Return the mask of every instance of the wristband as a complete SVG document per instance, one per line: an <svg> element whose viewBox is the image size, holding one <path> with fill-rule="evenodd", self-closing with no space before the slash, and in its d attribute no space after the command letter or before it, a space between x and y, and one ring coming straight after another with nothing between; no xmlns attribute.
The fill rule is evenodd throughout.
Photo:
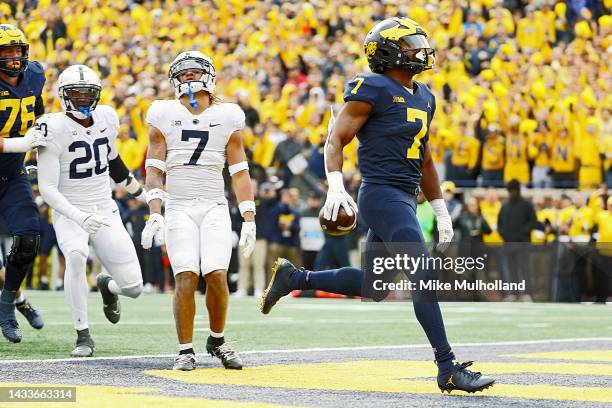
<svg viewBox="0 0 612 408"><path fill-rule="evenodd" d="M256 210L256 206L254 201L250 200L246 200L248 201L243 201L239 203L238 207L240 212L243 217L245 213L251 211L255 214Z"/></svg>
<svg viewBox="0 0 612 408"><path fill-rule="evenodd" d="M154 167L162 171L162 172L166 172L166 164L164 161L156 159L146 159L145 162L145 168L152 167Z"/></svg>
<svg viewBox="0 0 612 408"><path fill-rule="evenodd" d="M146 199L147 203L150 203L150 201L157 199L161 200L163 202L165 197L165 193L162 189L156 188L146 191Z"/></svg>

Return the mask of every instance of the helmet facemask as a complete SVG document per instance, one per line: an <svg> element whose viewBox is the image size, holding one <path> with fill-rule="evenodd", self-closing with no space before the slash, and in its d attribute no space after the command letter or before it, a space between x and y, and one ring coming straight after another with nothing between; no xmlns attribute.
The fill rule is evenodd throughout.
<svg viewBox="0 0 612 408"><path fill-rule="evenodd" d="M213 65L208 61L206 59L194 57L187 57L187 58L174 62L170 68L169 75L170 81L174 87L176 96L179 97L185 94L193 94L201 91L205 91L211 93L214 91L216 75ZM200 78L196 80L190 80L183 82L179 81L179 76L189 69L200 70L202 74Z"/></svg>
<svg viewBox="0 0 612 408"><path fill-rule="evenodd" d="M419 73L429 69L432 69L435 64L435 51L429 44L425 36L419 34L402 37L399 42L400 50L403 56L402 61L399 67L415 73Z"/></svg>
<svg viewBox="0 0 612 408"><path fill-rule="evenodd" d="M0 71L6 74L11 77L16 77L26 70L28 62L29 52L29 45L22 43L16 43L14 44L7 45L0 47L2 49L6 49L10 47L20 47L21 51L20 56L0 56ZM10 65L14 65L16 60L20 65L17 67L10 67Z"/></svg>
<svg viewBox="0 0 612 408"><path fill-rule="evenodd" d="M100 99L101 87L94 85L69 85L62 87L59 91L60 95L60 99L66 112L71 114L76 118L82 120L90 118Z"/></svg>

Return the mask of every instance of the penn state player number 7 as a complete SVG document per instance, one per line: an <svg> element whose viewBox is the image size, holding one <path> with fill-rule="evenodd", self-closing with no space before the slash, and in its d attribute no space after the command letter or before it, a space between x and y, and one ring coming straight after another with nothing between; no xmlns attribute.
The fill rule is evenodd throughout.
<svg viewBox="0 0 612 408"><path fill-rule="evenodd" d="M195 150L188 163L184 163L184 165L196 165L209 139L209 131L189 130L182 130L181 139L183 141L188 141L191 139L201 139L197 146Z"/></svg>

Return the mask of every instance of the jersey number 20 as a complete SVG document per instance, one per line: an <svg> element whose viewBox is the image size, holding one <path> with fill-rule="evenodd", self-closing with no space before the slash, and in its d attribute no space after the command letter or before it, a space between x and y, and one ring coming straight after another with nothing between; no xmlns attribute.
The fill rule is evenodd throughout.
<svg viewBox="0 0 612 408"><path fill-rule="evenodd" d="M85 156L74 159L70 164L69 169L69 179L81 179L91 177L94 172L98 175L103 173L107 170L107 166L102 167L102 164L100 150L100 146L107 145L107 153L109 150L109 141L107 137L96 139L93 143L93 148L88 142L81 140L74 141L69 147L69 152L74 152L78 149L84 149ZM78 170L77 166L81 164L85 164L89 163L92 157L92 149L96 165L94 169L88 168L82 171Z"/></svg>
<svg viewBox="0 0 612 408"><path fill-rule="evenodd" d="M420 131L416 134L411 145L407 150L406 155L408 159L420 159L420 152L421 140L425 135L427 131L428 127L428 117L427 112L422 110L411 108L407 108L407 122L416 122L417 119L421 121L421 127Z"/></svg>

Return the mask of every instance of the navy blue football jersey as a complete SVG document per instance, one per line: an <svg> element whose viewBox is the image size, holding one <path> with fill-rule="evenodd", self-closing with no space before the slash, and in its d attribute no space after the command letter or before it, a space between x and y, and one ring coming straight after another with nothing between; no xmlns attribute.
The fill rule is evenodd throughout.
<svg viewBox="0 0 612 408"><path fill-rule="evenodd" d="M364 73L358 75L348 83L344 93L344 101L363 101L372 105L371 115L356 135L359 141L358 154L359 168L365 183L384 184L408 187L417 187L421 180L421 167L425 146L428 140L428 130L435 111L435 97L425 84L414 81L413 95L399 83L387 75L375 73Z"/></svg>
<svg viewBox="0 0 612 408"><path fill-rule="evenodd" d="M41 64L37 62L29 62L27 68L22 75L16 88L0 80L0 137L22 137L34 123L36 117L44 113L44 107L41 96L45 80L44 70ZM1 153L0 158L0 177L10 177L19 174L23 166L24 153Z"/></svg>

